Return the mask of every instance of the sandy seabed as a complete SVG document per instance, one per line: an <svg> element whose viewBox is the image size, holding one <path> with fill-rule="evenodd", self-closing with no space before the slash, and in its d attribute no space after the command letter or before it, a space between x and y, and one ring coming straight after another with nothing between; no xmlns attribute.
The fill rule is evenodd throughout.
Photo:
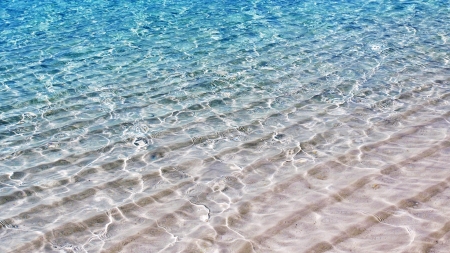
<svg viewBox="0 0 450 253"><path fill-rule="evenodd" d="M450 175L449 94L429 84L423 86L402 94L394 101L405 105L395 114L384 115L381 111L377 114L368 107L341 108L324 103L301 102L286 110L269 115L264 121L220 132L185 142L170 133L155 135L151 142L166 144L151 152L145 150L130 157L117 159L123 151L117 143L102 147L101 152L110 154L99 161L95 151L32 167L26 171L1 177L4 184L17 182L24 178L40 180L41 184L26 186L1 197L2 217L0 234L2 238L1 251L6 252L406 252L449 252L450 211ZM50 177L61 169L78 171L72 175L55 180ZM130 145L139 146L143 140L136 139L133 144L123 144L123 150Z"/></svg>

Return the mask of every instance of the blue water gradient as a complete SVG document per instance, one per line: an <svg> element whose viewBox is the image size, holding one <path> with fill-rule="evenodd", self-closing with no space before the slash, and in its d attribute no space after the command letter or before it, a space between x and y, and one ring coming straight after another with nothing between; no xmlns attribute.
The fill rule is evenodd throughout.
<svg viewBox="0 0 450 253"><path fill-rule="evenodd" d="M335 128L349 124L348 136L331 139L340 145L317 144L316 148L333 157L343 150L390 136L391 132L374 131L373 139L357 130L383 123L395 127L407 125L389 117L410 110L412 106L450 93L450 2L445 0L297 1L197 1L121 1L3 0L0 6L0 196L11 196L25 189L51 189L47 196L73 193L137 173L154 172L186 160L220 161L227 150L246 150L249 154L228 157L235 168L292 147L309 151L304 141L315 139L321 131L333 133ZM4 197L0 202L8 206L10 212L1 216L0 221L40 204L46 197L39 195L38 200L23 200L25 204L12 205L19 197ZM208 182L232 173L231 169L206 170L206 165L191 176L200 182ZM106 204L90 204L101 212L135 199L118 195ZM303 159L312 166L318 158L305 151ZM289 126L300 125L308 130L291 131ZM95 173L78 174L94 167ZM33 227L29 230L40 234L39 228ZM347 121L341 119L345 116L354 117Z"/></svg>

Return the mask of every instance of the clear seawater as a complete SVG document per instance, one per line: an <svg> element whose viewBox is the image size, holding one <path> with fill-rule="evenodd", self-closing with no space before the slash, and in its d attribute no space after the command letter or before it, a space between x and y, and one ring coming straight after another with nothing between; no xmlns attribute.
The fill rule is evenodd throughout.
<svg viewBox="0 0 450 253"><path fill-rule="evenodd" d="M450 248L450 20L450 4L447 0L295 1L185 1L124 1L1 0L0 9L0 252L440 252L449 252Z"/></svg>

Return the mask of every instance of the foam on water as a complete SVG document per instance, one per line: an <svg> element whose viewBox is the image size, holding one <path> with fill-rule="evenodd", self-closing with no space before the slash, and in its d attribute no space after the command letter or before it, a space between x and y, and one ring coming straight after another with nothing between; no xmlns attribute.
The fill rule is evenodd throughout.
<svg viewBox="0 0 450 253"><path fill-rule="evenodd" d="M450 7L448 1L223 1L216 3L201 1L0 1L0 252L449 252L450 149L450 48L448 43Z"/></svg>

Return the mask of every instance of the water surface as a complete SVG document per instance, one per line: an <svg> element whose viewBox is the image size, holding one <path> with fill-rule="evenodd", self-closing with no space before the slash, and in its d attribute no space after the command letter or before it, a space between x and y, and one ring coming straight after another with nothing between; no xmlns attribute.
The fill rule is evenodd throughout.
<svg viewBox="0 0 450 253"><path fill-rule="evenodd" d="M1 1L0 9L0 252L448 252L450 231L450 173L448 169L450 153L450 49L449 45L450 7L448 1L217 1Z"/></svg>

